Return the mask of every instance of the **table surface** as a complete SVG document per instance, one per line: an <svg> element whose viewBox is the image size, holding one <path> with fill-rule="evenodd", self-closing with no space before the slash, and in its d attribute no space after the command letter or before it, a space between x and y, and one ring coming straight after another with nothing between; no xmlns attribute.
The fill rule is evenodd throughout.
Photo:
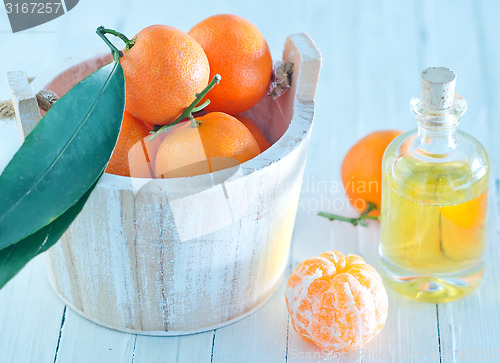
<svg viewBox="0 0 500 363"><path fill-rule="evenodd" d="M489 236L486 271L483 283L475 293L464 299L446 304L421 304L405 300L389 291L389 316L384 330L362 350L341 356L329 356L298 336L291 327L284 300L284 283L266 304L254 314L234 324L209 332L180 337L150 337L123 333L103 328L84 319L65 306L50 288L44 269L44 256L33 261L0 292L0 362L301 362L346 360L355 362L394 361L438 362L445 361L500 361L500 261L498 209L499 205L500 127L497 104L500 100L500 49L498 45L500 2L471 0L421 1L334 1L328 0L275 2L258 0L244 2L221 0L207 2L181 1L83 0L71 12L60 18L34 29L15 34L11 34L5 12L0 9L0 38L3 52L0 62L1 78L9 70L26 70L29 75L34 75L65 57L78 54L87 49L106 48L93 31L100 24L133 34L145 26L156 23L169 24L185 30L209 15L220 13L235 13L248 19L259 27L267 39L275 59L280 57L286 35L302 31L308 33L322 52L323 64L316 100L316 116L293 238L288 274L302 259L330 249L359 254L378 269L379 226L375 221L367 228L332 222L315 215L320 210L351 214L340 184L340 164L344 154L354 142L369 132L379 129L413 129L416 122L408 110L408 100L420 91L420 71L428 66L446 66L458 73L457 90L469 102L469 110L462 120L461 129L478 138L489 150L493 168L493 176L490 191ZM0 171L16 149L14 125L0 121ZM9 98L4 77L0 79L0 99Z"/></svg>

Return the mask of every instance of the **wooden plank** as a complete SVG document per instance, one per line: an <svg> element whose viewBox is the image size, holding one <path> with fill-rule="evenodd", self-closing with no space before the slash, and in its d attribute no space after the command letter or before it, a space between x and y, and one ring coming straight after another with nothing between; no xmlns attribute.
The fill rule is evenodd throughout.
<svg viewBox="0 0 500 363"><path fill-rule="evenodd" d="M215 335L213 355L213 362L237 362L243 360L249 362L275 363L285 361L287 345L287 330L288 316L284 296L286 280L283 280L278 289L267 303L255 313L237 323L215 330Z"/></svg>
<svg viewBox="0 0 500 363"><path fill-rule="evenodd" d="M7 73L8 82L11 93L11 99L15 112L19 135L20 140L24 142L25 137L33 130L40 120L41 116L36 97L28 82L28 79L26 73L21 71L13 71Z"/></svg>
<svg viewBox="0 0 500 363"><path fill-rule="evenodd" d="M0 342L1 362L53 362L58 340L64 308L64 304L52 292L45 274L44 257L37 257L0 291L0 326L2 330Z"/></svg>
<svg viewBox="0 0 500 363"><path fill-rule="evenodd" d="M128 362L132 361L134 347L136 336L133 334L124 333L104 328L87 320L67 307L65 321L62 327L57 359L55 362L75 362L73 363L86 362L104 363L113 362Z"/></svg>
<svg viewBox="0 0 500 363"><path fill-rule="evenodd" d="M138 335L133 356L133 363L178 362L191 362L208 363L212 362L212 348L215 334L212 330L211 332L201 333L178 337L151 337Z"/></svg>
<svg viewBox="0 0 500 363"><path fill-rule="evenodd" d="M5 135L0 145L0 175L10 161L12 157L24 141L25 136L33 129L40 119L40 114L37 102L36 97L30 86L25 72L17 71L7 72L8 92L10 91L10 100L15 111L14 116L0 120L0 135ZM24 124L21 123L21 119L17 116L22 113L26 115L23 119ZM17 135L12 129L17 128ZM4 95L0 94L0 97Z"/></svg>

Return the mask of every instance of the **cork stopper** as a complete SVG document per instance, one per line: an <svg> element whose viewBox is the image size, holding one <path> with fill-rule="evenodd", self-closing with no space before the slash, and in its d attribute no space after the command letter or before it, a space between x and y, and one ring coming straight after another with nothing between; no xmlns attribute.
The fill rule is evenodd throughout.
<svg viewBox="0 0 500 363"><path fill-rule="evenodd" d="M429 109L439 111L448 109L453 105L454 99L456 79L456 74L448 68L442 67L430 67L421 72L423 92L423 102Z"/></svg>

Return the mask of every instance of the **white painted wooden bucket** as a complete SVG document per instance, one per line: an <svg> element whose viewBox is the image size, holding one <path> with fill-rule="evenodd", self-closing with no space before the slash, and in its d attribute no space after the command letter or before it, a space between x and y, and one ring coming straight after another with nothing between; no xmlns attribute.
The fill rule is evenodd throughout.
<svg viewBox="0 0 500 363"><path fill-rule="evenodd" d="M189 178L161 179L140 179L104 174L81 213L61 239L49 252L49 276L55 290L69 306L86 318L101 325L122 331L154 335L181 335L213 329L241 319L254 311L269 298L281 281L286 266L314 113L314 99L321 61L320 53L306 34L296 34L287 38L283 59L294 64L291 90L275 101L267 96L247 114L274 144L259 156L235 168ZM63 67L35 78L31 86L36 90L46 88L62 94L83 78L110 60L109 56L101 56L82 63L69 59Z"/></svg>

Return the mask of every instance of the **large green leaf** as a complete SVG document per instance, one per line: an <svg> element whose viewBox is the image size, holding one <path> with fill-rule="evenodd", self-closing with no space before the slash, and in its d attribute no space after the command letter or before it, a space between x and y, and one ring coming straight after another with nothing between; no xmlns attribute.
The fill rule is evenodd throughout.
<svg viewBox="0 0 500 363"><path fill-rule="evenodd" d="M0 250L24 239L48 225L77 203L98 179L109 159L117 140L124 111L124 80L123 71L120 64L116 62L102 68L76 85L54 105L27 138L0 177Z"/></svg>
<svg viewBox="0 0 500 363"><path fill-rule="evenodd" d="M45 251L55 244L80 212L85 204L94 188L97 183L95 183L83 196L76 204L47 226L44 227L30 236L19 242L11 245L0 251L0 289L24 267L32 258Z"/></svg>

